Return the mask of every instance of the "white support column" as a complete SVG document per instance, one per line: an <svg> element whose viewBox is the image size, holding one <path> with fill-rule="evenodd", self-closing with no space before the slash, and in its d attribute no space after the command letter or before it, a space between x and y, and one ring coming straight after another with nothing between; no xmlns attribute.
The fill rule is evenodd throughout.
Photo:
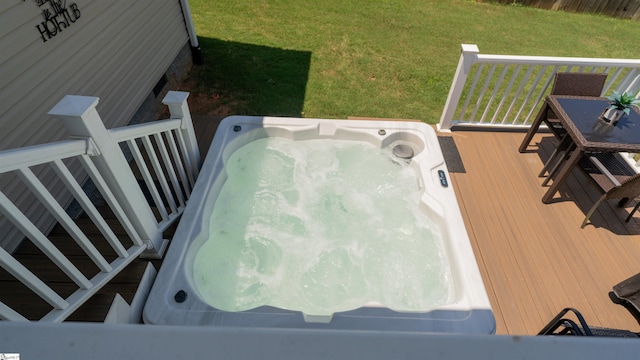
<svg viewBox="0 0 640 360"><path fill-rule="evenodd" d="M452 124L454 113L460 100L461 95L472 64L476 61L479 50L477 46L478 45L462 44L461 54L456 72L448 96L440 121L437 126L438 131L450 131Z"/></svg>
<svg viewBox="0 0 640 360"><path fill-rule="evenodd" d="M162 256L161 251L163 244L162 234L158 228L157 221L140 188L118 144L112 138L102 121L95 107L100 99L96 97L66 95L57 105L52 108L48 114L53 116L62 121L71 135L75 137L90 139L99 154L90 157L94 164L103 177L142 240L146 242L149 248L148 253L155 253L158 257Z"/></svg>
<svg viewBox="0 0 640 360"><path fill-rule="evenodd" d="M173 91L169 91L162 101L169 108L172 119L178 119L182 120L181 131L188 148L191 170L189 171L197 177L201 163L200 154L187 101L189 94L188 92Z"/></svg>

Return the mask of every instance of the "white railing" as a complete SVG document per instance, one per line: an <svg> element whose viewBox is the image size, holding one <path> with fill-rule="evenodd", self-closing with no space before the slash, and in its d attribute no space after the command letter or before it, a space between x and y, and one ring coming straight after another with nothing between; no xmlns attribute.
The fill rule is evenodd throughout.
<svg viewBox="0 0 640 360"><path fill-rule="evenodd" d="M448 131L452 128L526 129L534 119L546 96L550 93L554 77L557 72L584 72L608 74L602 94L607 95L613 91L633 93L636 98L640 97L640 59L619 59L498 55L480 54L477 45L462 44L461 55L440 121L437 127L439 131ZM625 159L636 169L640 170L639 156L635 154L623 154Z"/></svg>
<svg viewBox="0 0 640 360"><path fill-rule="evenodd" d="M550 92L555 72L577 72L608 73L602 95L608 95L614 90L633 93L637 98L640 85L640 59L618 59L494 55L480 54L477 45L462 45L461 56L438 127L439 131L446 131L455 126L464 126L481 127L485 126L513 128L526 127L533 121L545 97Z"/></svg>
<svg viewBox="0 0 640 360"><path fill-rule="evenodd" d="M65 230L95 266L96 272L92 275L86 275L34 223L9 196L0 190L0 212L18 229L78 287L70 296L64 297L7 251L0 247L0 266L53 308L40 321L63 321L133 260L140 256L161 258L168 242L163 237L163 231L182 214L198 174L200 157L186 100L189 93L169 92L163 101L170 109L171 119L115 129L107 130L95 108L99 98L78 96L65 96L49 113L62 121L72 136L72 140L15 149L0 152L0 174L14 174ZM109 245L108 250L99 250L59 201L59 190L52 191L50 183L61 182L71 198L79 205ZM118 237L96 205L97 200L89 195L83 183L86 178L90 179L127 234L126 238ZM28 320L7 304L0 302L0 320ZM56 179L41 180L37 174L42 172L42 167L50 167ZM131 153L133 159L131 167L124 153ZM133 172L141 173L143 180L140 184ZM153 209L145 195L151 198Z"/></svg>

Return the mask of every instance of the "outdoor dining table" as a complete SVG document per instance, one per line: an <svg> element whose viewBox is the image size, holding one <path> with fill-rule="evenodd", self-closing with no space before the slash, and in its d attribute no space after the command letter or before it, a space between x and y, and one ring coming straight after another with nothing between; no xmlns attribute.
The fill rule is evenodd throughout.
<svg viewBox="0 0 640 360"><path fill-rule="evenodd" d="M566 132L567 139L573 143L568 147L574 149L561 165L558 172L554 174L552 183L542 198L542 203L550 203L553 197L583 156L593 153L614 153L621 152L640 153L640 115L634 107L628 116L627 114L615 124L607 123L599 119L600 114L609 106L609 102L606 98L551 95L546 98L542 107L522 142L519 149L520 153L525 152L534 135L543 122L548 123L549 110L553 111Z"/></svg>

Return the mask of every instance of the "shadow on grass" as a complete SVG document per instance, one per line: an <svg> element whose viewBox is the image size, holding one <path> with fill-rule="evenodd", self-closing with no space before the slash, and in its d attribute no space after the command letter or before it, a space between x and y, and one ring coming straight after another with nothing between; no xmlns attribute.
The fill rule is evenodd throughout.
<svg viewBox="0 0 640 360"><path fill-rule="evenodd" d="M303 107L311 57L311 52L276 48L208 38L199 38L206 64L193 67L192 75L200 91L210 95L216 94L227 99L228 105L233 113L245 115L301 116Z"/></svg>

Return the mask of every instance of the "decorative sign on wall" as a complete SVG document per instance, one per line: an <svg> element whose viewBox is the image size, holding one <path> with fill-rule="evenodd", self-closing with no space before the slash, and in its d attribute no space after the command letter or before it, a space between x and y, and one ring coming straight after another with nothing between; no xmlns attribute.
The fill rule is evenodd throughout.
<svg viewBox="0 0 640 360"><path fill-rule="evenodd" d="M68 28L80 18L81 13L76 3L72 3L67 8L66 0L34 0L37 5L42 9L42 13L44 20L39 24L36 27L40 34L43 42L45 42Z"/></svg>

